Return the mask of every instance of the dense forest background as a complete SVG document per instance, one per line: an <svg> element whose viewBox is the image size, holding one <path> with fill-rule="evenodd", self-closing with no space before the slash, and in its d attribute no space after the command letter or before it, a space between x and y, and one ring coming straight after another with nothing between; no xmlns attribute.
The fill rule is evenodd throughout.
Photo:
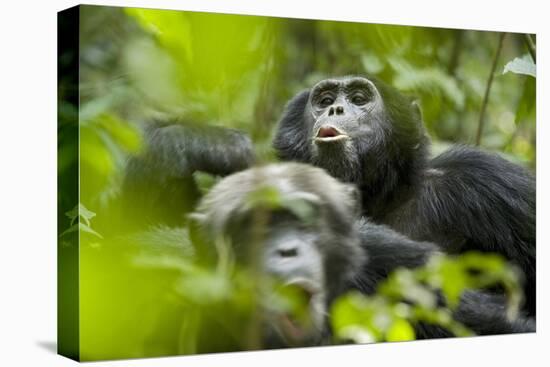
<svg viewBox="0 0 550 367"><path fill-rule="evenodd" d="M79 105L64 102L64 95L75 81L60 79L60 130L59 173L61 178L80 164L80 211L69 212L77 203L59 201L68 214L60 217L60 227L70 228L76 222L85 233L81 239L85 245L81 276L83 289L81 315L83 319L81 333L85 359L147 356L198 352L188 335L198 335L199 326L189 321L177 322L166 316L181 313L181 288L191 301L214 302L224 291L225 284L204 274L195 275L193 285L185 278L174 288L174 269L182 269L168 260L176 250L170 247L154 260L141 258L151 270L136 272L120 266L120 256L128 263L127 254L118 254L107 262L101 252L110 243L121 241L102 237L106 228L110 220L105 218L109 204L118 194L122 170L127 156L142 149L141 126L152 119L177 116L187 121L238 128L250 133L261 161L274 160L270 137L286 103L293 95L326 77L355 74L376 76L419 101L435 155L455 143L474 144L503 155L534 170L536 162L535 93L535 39L533 35L430 28L156 10L83 6L80 13L80 66ZM77 143L63 140L73 128L76 120L80 130L80 163ZM68 50L60 61L67 62L79 55ZM182 234L177 231L168 233L175 238ZM219 290L204 294L204 288ZM194 307L195 319L201 319ZM153 233L148 242L157 240Z"/></svg>
<svg viewBox="0 0 550 367"><path fill-rule="evenodd" d="M294 94L329 76L355 74L376 76L419 100L425 124L432 139L434 155L441 152L451 143L477 144L486 149L500 152L514 161L535 168L535 88L534 39L532 35L399 26L154 10L99 7L88 6L81 12L80 37L80 122L83 127L81 153L85 160L82 174L90 178L89 192L83 193L89 203L113 193L113 176L123 163L124 153L139 150L139 136L133 132L135 125L152 118L176 116L195 122L235 127L249 132L262 158L271 159L270 140L273 129L286 103Z"/></svg>

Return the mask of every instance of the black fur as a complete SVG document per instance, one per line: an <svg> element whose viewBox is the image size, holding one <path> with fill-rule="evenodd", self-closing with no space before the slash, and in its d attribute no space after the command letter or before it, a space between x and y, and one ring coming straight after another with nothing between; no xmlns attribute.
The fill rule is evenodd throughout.
<svg viewBox="0 0 550 367"><path fill-rule="evenodd" d="M142 220L154 224L183 225L185 214L193 210L201 196L192 173L199 171L222 176L250 167L254 160L254 154L251 141L247 135L234 129L212 126L185 123L175 120L162 123L151 123L144 131L145 147L139 155L130 157L127 163L122 189L125 212L132 214L134 219L139 216L135 224L142 226Z"/></svg>
<svg viewBox="0 0 550 367"><path fill-rule="evenodd" d="M312 98L310 90L300 93L289 102L278 126L273 144L281 159L311 163L324 168L334 176L357 185L361 192L364 214L377 223L386 225L414 240L434 242L450 253L458 253L474 249L489 252L498 252L519 266L525 275L526 310L532 315L536 315L535 304L535 178L531 172L496 155L466 146L457 146L433 159L428 158L429 144L416 103L380 81L370 79L375 90L359 118L350 117L344 112L341 117L319 112L317 117L312 115ZM315 131L321 119L323 124L334 124L351 138L345 143L324 143L325 154L319 154L319 144L314 143ZM357 107L343 99L334 102L352 110ZM344 84L356 77L333 79Z"/></svg>

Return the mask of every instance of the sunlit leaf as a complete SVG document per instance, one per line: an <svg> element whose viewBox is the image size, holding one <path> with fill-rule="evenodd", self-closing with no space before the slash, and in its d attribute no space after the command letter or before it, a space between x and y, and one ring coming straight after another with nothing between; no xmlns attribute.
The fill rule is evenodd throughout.
<svg viewBox="0 0 550 367"><path fill-rule="evenodd" d="M61 233L61 237L74 232L80 231L91 234L99 238L103 238L102 236L87 225L83 223L79 223L73 225L68 229Z"/></svg>
<svg viewBox="0 0 550 367"><path fill-rule="evenodd" d="M403 319L396 319L393 323L389 330L387 331L386 336L387 341L407 341L415 339L415 333L413 328L409 322Z"/></svg>
<svg viewBox="0 0 550 367"><path fill-rule="evenodd" d="M193 56L192 40L190 27L186 13L179 11L172 11L151 9L131 8L125 8L124 10L128 15L132 17L146 30L156 36L160 43L171 49L177 49L183 51L182 53L188 62L192 62Z"/></svg>
<svg viewBox="0 0 550 367"><path fill-rule="evenodd" d="M248 205L253 208L263 208L272 209L281 207L282 203L282 198L280 193L276 187L267 185L268 186L263 186L251 193L248 197Z"/></svg>
<svg viewBox="0 0 550 367"><path fill-rule="evenodd" d="M79 203L71 210L65 213L66 216L71 220L71 224L73 224L80 217L89 225L91 219L97 215L93 212L88 209L81 203Z"/></svg>
<svg viewBox="0 0 550 367"><path fill-rule="evenodd" d="M528 75L536 78L536 67L535 63L531 59L530 55L526 54L520 58L518 57L514 58L514 59L506 64L503 71L503 74L510 72L517 74Z"/></svg>
<svg viewBox="0 0 550 367"><path fill-rule="evenodd" d="M291 212L297 217L304 223L310 223L315 220L315 216L317 212L315 205L311 201L304 197L299 197L293 196L291 197L284 197L281 206L287 209Z"/></svg>
<svg viewBox="0 0 550 367"><path fill-rule="evenodd" d="M378 292L397 301L405 300L420 304L424 307L429 308L434 308L437 302L436 296L432 291L421 284L416 280L415 273L409 269L398 269L391 273L388 277L378 288Z"/></svg>
<svg viewBox="0 0 550 367"><path fill-rule="evenodd" d="M358 293L350 293L337 299L332 306L331 313L331 324L337 340L350 340L357 343L379 341L383 340L385 330L380 328L380 322L377 326L376 318L387 314L387 305L380 300L370 299L365 296Z"/></svg>
<svg viewBox="0 0 550 367"><path fill-rule="evenodd" d="M106 181L114 171L115 167L115 162L114 157L106 146L102 142L97 130L92 128L81 128L80 143L80 157L81 163L87 164L84 168L83 176L87 179L94 177L94 179L102 180Z"/></svg>
<svg viewBox="0 0 550 367"><path fill-rule="evenodd" d="M204 305L214 304L227 299L231 296L233 288L229 279L225 276L217 273L201 272L197 272L189 276L183 277L176 287L176 289L184 298L197 304Z"/></svg>
<svg viewBox="0 0 550 367"><path fill-rule="evenodd" d="M471 336L475 334L469 329L456 320L454 320L449 309L441 308L433 310L428 310L424 308L416 306L413 306L414 315L414 319L418 322L423 322L434 325L439 325L448 330L458 337Z"/></svg>
<svg viewBox="0 0 550 367"><path fill-rule="evenodd" d="M142 145L142 137L138 129L134 126L112 114L103 114L97 118L99 126L107 131L117 145L117 146L130 153L135 153L139 151Z"/></svg>
<svg viewBox="0 0 550 367"><path fill-rule="evenodd" d="M201 193L205 194L215 185L218 180L215 176L210 174L198 171L197 171L193 173L193 175L194 179Z"/></svg>
<svg viewBox="0 0 550 367"><path fill-rule="evenodd" d="M433 265L434 273L430 278L431 284L441 289L446 297L450 307L457 307L460 297L464 291L469 285L467 275L460 263L451 260L446 257L439 257L432 261Z"/></svg>
<svg viewBox="0 0 550 367"><path fill-rule="evenodd" d="M364 344L373 343L379 340L366 328L354 325L343 327L343 328L339 330L337 335L339 339L347 341L351 341L357 344Z"/></svg>

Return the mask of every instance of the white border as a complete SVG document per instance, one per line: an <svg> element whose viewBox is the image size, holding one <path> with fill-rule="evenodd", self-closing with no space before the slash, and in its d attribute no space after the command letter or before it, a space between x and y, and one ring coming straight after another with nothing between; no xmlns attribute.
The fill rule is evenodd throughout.
<svg viewBox="0 0 550 367"><path fill-rule="evenodd" d="M43 345L55 342L56 328L56 125L56 12L78 3L71 1L35 1L12 0L2 4L0 31L1 39L0 76L0 123L0 240L2 251L0 258L0 366L58 366L75 365L72 361L56 355ZM548 139L549 112L548 73L548 19L544 1L536 0L486 2L466 0L442 1L363 1L343 0L324 2L317 0L308 1L256 0L197 0L193 1L147 0L110 1L87 1L91 4L146 7L339 20L537 33L538 88L537 97L537 124L538 272L538 330L536 334L354 346L332 347L211 355L94 363L98 366L269 366L273 365L388 366L469 366L488 365L505 366L538 365L548 360L545 348L549 347L547 305L548 271L541 265L550 263L548 257L546 216L542 208L549 208L548 195L542 189L548 186L548 170L543 166L550 147L543 143Z"/></svg>

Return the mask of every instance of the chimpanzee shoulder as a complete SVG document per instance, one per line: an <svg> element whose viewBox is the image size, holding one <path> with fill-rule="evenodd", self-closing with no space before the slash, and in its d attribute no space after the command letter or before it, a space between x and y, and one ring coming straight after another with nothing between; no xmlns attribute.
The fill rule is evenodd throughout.
<svg viewBox="0 0 550 367"><path fill-rule="evenodd" d="M423 174L424 178L415 199L417 219L422 220L422 224L435 230L460 233L469 241L474 241L485 250L498 249L500 244L515 242L515 246L509 246L501 249L508 258L517 260L519 253L534 255L534 246L528 246L525 242L535 241L535 184L534 177L521 167L510 162L500 156L465 146L456 146L430 161Z"/></svg>

